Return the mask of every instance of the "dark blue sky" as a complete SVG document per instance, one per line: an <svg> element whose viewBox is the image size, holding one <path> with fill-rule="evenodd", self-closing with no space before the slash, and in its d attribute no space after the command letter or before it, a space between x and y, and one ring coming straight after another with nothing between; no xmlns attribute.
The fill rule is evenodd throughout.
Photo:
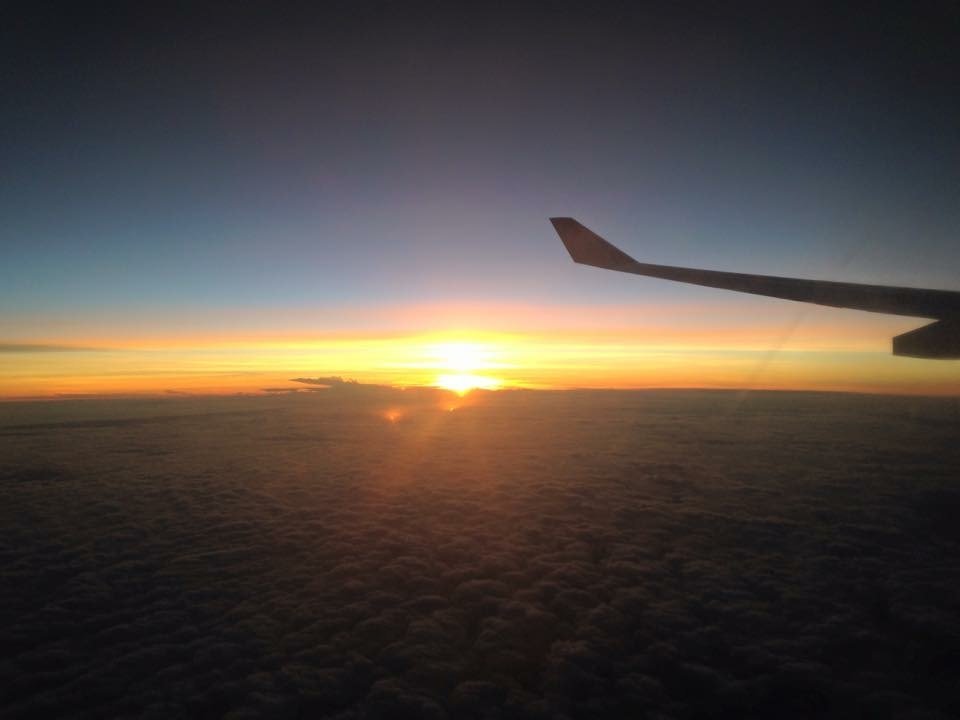
<svg viewBox="0 0 960 720"><path fill-rule="evenodd" d="M189 4L146 10L140 7L16 10L5 28L0 149L2 240L0 303L9 315L113 309L343 306L452 301L607 303L715 298L711 291L586 272L571 266L545 218L572 214L644 260L724 269L957 289L957 240L960 227L960 114L957 101L960 11L947 3L823 12L811 3L786 11L733 10L721 3L663 11L626 3L589 7L505 3L472 10L407 4L323 3L323 10L242 4L198 11Z"/></svg>

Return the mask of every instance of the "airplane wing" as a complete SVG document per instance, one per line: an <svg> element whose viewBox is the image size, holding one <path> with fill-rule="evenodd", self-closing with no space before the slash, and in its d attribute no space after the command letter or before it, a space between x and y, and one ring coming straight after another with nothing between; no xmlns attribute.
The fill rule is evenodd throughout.
<svg viewBox="0 0 960 720"><path fill-rule="evenodd" d="M938 321L894 338L894 354L928 358L960 358L960 292L903 287L883 286L736 273L640 263L572 218L559 216L550 220L573 260L578 263L606 269L711 287L829 306L889 314L934 319Z"/></svg>

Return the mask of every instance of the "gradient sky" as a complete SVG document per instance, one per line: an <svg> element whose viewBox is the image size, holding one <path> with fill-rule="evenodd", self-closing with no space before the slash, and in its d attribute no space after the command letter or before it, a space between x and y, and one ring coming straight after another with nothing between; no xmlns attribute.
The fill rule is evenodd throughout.
<svg viewBox="0 0 960 720"><path fill-rule="evenodd" d="M191 3L151 9L132 4L65 10L40 3L13 11L0 32L5 59L0 84L0 395L256 389L296 376L339 374L381 382L428 383L449 364L435 349L446 343L472 343L488 361L476 370L525 385L776 387L960 393L960 363L890 357L890 337L923 321L819 308L604 272L572 264L546 219L571 214L642 261L760 273L960 290L960 106L958 95L960 9L949 3L822 12L813 4L760 13L717 6L665 11L627 4L483 4L483 11L424 4L324 3L323 10L236 3L199 11Z"/></svg>

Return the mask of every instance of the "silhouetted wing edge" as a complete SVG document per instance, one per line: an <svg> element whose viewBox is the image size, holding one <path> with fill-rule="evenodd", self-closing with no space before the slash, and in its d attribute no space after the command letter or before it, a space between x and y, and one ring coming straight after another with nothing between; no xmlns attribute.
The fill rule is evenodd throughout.
<svg viewBox="0 0 960 720"><path fill-rule="evenodd" d="M902 287L882 286L735 273L640 263L572 218L557 217L550 220L573 260L578 263L606 269L710 287L841 308L846 308L887 314L936 319L960 318L960 292Z"/></svg>

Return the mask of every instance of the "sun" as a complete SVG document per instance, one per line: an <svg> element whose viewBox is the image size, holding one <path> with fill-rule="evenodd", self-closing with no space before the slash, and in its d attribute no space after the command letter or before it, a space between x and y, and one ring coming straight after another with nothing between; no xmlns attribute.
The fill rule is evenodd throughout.
<svg viewBox="0 0 960 720"><path fill-rule="evenodd" d="M453 391L460 395L464 395L471 390L476 389L498 389L501 385L500 381L494 378L468 373L463 373L459 374L446 374L438 376L436 382L436 386L445 389Z"/></svg>
<svg viewBox="0 0 960 720"><path fill-rule="evenodd" d="M429 353L432 363L439 369L443 371L436 379L435 385L462 395L474 389L496 389L502 384L499 379L483 374L482 371L497 368L496 349L488 344L475 342L443 342L431 346Z"/></svg>

